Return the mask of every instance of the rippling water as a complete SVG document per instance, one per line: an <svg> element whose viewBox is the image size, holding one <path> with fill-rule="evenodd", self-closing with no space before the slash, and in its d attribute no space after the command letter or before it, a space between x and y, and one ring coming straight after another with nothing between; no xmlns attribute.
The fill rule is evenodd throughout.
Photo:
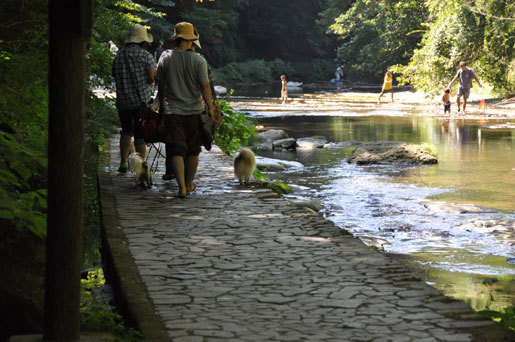
<svg viewBox="0 0 515 342"><path fill-rule="evenodd" d="M292 137L299 138L317 135L325 136L330 143L323 149L288 151L265 151L258 153L264 157L300 161L305 168L272 174L271 178L295 185L298 190L287 196L293 200L316 200L323 204L325 216L367 243L382 248L387 252L405 255L419 268L424 279L447 294L466 300L476 309L492 308L497 309L515 304L515 211L515 129L511 128L515 122L509 119L492 122L459 118L449 119L441 117L419 115L422 110L407 107L371 108L354 103L319 105L306 94L306 101L298 101L301 105L287 107L281 113L281 107L268 99L246 101L237 99L235 107L257 118L263 129L284 129ZM342 146L344 142L380 140L428 143L438 151L439 164L428 166L358 166L347 163L349 149Z"/></svg>

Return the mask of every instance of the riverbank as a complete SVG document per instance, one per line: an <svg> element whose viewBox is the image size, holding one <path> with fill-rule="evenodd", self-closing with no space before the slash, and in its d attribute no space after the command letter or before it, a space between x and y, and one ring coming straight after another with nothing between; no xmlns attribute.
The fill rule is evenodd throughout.
<svg viewBox="0 0 515 342"><path fill-rule="evenodd" d="M424 279L447 294L468 302L478 311L487 309L502 310L512 305L514 289L513 244L513 229L515 225L513 214L513 150L514 112L506 102L501 106L487 105L487 115L478 111L478 103L471 102L467 115L442 115L441 105L428 99L423 95L407 91L396 92L393 104L387 96L382 104L377 104L377 94L368 89L357 92L350 91L338 93L330 89L320 90L305 88L313 93L293 93L290 104L281 105L277 98L253 96L234 98L231 103L240 111L256 119L260 131L283 130L291 137L298 139L323 136L328 143L322 148L311 149L259 151L260 156L303 163L302 169L270 173L272 179L295 187L298 191L285 196L300 201L315 200L322 204L326 217L372 246L383 248L388 252L407 255L424 274ZM344 147L350 142L398 141L431 146L438 155L438 165L411 167L389 165L355 167L348 165Z"/></svg>
<svg viewBox="0 0 515 342"><path fill-rule="evenodd" d="M347 89L337 91L332 87L312 85L306 85L305 89L301 87L289 89L290 100L288 104L282 105L279 99L269 96L276 93L273 87L259 87L253 90L250 88L235 92L235 96L230 99L232 105L238 110L245 112L251 112L256 107L269 112L280 111L284 114L313 114L342 116L357 115L364 110L377 110L379 115L406 116L426 116L484 120L484 121L515 118L515 98L505 99L496 99L490 96L482 96L478 93L472 92L467 105L466 115L455 113L457 108L456 101L456 96L451 96L451 115L444 114L440 96L435 96L403 89L394 93L394 102L390 101L392 96L388 93L381 98L381 103L377 103L378 92ZM480 99L486 99L486 109L479 109ZM360 109L353 113L352 109ZM238 93L244 94L238 97ZM262 103L266 100L267 104Z"/></svg>
<svg viewBox="0 0 515 342"><path fill-rule="evenodd" d="M389 256L367 247L362 242L343 231L314 211L292 206L272 191L252 186L238 186L232 171L232 160L217 148L201 154L197 179L197 189L184 200L172 196L177 190L175 182L162 181L163 159L154 177L154 187L147 191L134 186L132 175L116 173L118 156L117 139L112 139L109 165L101 168L101 191L111 199L101 199L107 243L124 249L112 253L113 261L122 258L122 266L128 260L134 260L133 267L119 267L117 278L128 310L144 310L132 314L133 318L145 320L137 324L146 336L165 330L171 341L222 339L226 341L347 340L413 340L506 341L513 337L513 333L481 317L466 304L446 297L414 276L412 271ZM135 281L143 286L132 293ZM148 319L154 320L153 327L146 324ZM162 321L161 328L155 324Z"/></svg>

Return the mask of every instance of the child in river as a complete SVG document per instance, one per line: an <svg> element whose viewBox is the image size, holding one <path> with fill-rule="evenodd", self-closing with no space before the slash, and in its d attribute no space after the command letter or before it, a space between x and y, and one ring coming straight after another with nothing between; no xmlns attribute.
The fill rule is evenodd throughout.
<svg viewBox="0 0 515 342"><path fill-rule="evenodd" d="M386 91L390 91L391 92L391 96L392 102L394 102L393 85L393 75L391 71L392 70L387 69L385 74L384 76L384 80L381 93L378 97L377 102L379 105L381 97L383 96Z"/></svg>
<svg viewBox="0 0 515 342"><path fill-rule="evenodd" d="M286 76L284 74L280 76L282 85L281 92L281 96L282 104L286 104L288 99L288 95L287 84Z"/></svg>
<svg viewBox="0 0 515 342"><path fill-rule="evenodd" d="M444 106L444 114L448 113L449 115L451 110L450 108L451 106L450 97L450 92L451 92L450 88L446 88L442 97L442 101Z"/></svg>

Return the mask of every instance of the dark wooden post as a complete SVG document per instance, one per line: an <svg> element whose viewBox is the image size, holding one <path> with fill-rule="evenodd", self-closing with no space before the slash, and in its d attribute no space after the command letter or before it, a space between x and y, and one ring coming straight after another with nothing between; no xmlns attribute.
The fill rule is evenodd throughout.
<svg viewBox="0 0 515 342"><path fill-rule="evenodd" d="M84 124L84 58L86 45L91 35L92 19L92 0L49 0L49 133L48 156L48 201L46 269L45 277L44 340L71 341L79 339L80 329L80 275L83 198L83 146Z"/></svg>

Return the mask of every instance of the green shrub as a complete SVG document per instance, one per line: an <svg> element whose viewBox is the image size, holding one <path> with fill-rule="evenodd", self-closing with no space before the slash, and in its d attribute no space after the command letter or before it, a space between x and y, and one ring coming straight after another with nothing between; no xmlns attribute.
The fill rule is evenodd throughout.
<svg viewBox="0 0 515 342"><path fill-rule="evenodd" d="M323 59L315 59L309 62L294 63L292 67L294 71L292 73L292 78L300 80L304 82L311 81L324 81L328 82L330 79L334 78L335 71L337 67L337 63L331 60Z"/></svg>
<svg viewBox="0 0 515 342"><path fill-rule="evenodd" d="M215 142L227 155L235 155L241 146L252 146L254 143L254 138L257 136L254 123L243 114L239 113L236 113L227 100L221 98L218 102L223 113L223 125L216 130L215 137ZM228 94L229 97L233 92L232 90Z"/></svg>
<svg viewBox="0 0 515 342"><path fill-rule="evenodd" d="M105 138L110 136L116 132L119 125L119 118L116 110L112 102L107 99L100 99L93 95L86 97L85 112L85 131L86 141L98 146L105 144Z"/></svg>
<svg viewBox="0 0 515 342"><path fill-rule="evenodd" d="M113 308L109 305L109 299L95 295L105 284L104 275L102 269L93 271L89 271L86 279L81 279L81 305L80 309L81 319L81 331L105 331L109 332L115 336L115 341L141 341L142 337L141 333L131 328L125 326L122 316L115 312Z"/></svg>
<svg viewBox="0 0 515 342"><path fill-rule="evenodd" d="M271 74L274 80L279 80L280 76L284 74L289 76L294 74L295 73L294 69L290 63L277 58L277 59L267 63L270 69Z"/></svg>
<svg viewBox="0 0 515 342"><path fill-rule="evenodd" d="M504 311L485 310L479 311L480 314L493 320L507 328L511 330L515 330L515 306L511 306L504 309Z"/></svg>
<svg viewBox="0 0 515 342"><path fill-rule="evenodd" d="M217 84L228 84L242 82L252 83L253 82L270 82L279 79L281 74L286 74L289 80L296 80L304 82L309 81L328 81L334 77L334 73L337 65L334 61L325 59L318 59L308 62L292 63L277 59L270 61L261 60L252 60L245 62L233 62L220 69L214 71L215 80Z"/></svg>

